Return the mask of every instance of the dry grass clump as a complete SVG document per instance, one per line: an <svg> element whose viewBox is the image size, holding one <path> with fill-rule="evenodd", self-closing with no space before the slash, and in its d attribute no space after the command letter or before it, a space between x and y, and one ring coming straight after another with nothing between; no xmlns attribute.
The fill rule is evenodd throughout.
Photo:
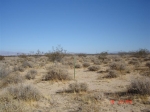
<svg viewBox="0 0 150 112"><path fill-rule="evenodd" d="M102 78L115 78L119 76L116 70L109 70L109 73Z"/></svg>
<svg viewBox="0 0 150 112"><path fill-rule="evenodd" d="M90 65L90 63L88 62L84 62L83 65L83 67L89 67Z"/></svg>
<svg viewBox="0 0 150 112"><path fill-rule="evenodd" d="M0 79L3 78L7 77L10 73L11 71L7 66L3 65L1 66L0 67Z"/></svg>
<svg viewBox="0 0 150 112"><path fill-rule="evenodd" d="M70 78L67 70L66 70L60 66L51 66L48 71L47 74L44 75L42 80L46 81L51 80L68 80L72 79Z"/></svg>
<svg viewBox="0 0 150 112"><path fill-rule="evenodd" d="M88 70L91 71L96 71L100 69L100 66L96 65L92 65L88 67Z"/></svg>
<svg viewBox="0 0 150 112"><path fill-rule="evenodd" d="M146 77L145 77L138 79L134 79L131 83L131 84L128 88L128 93L136 94L145 95L150 95L150 78Z"/></svg>
<svg viewBox="0 0 150 112"><path fill-rule="evenodd" d="M8 92L13 98L14 99L25 100L26 101L30 100L37 101L41 98L41 95L39 91L34 87L30 85L29 85L17 84L19 85L12 86L7 88Z"/></svg>
<svg viewBox="0 0 150 112"><path fill-rule="evenodd" d="M67 91L68 92L76 92L77 93L82 92L86 92L88 90L88 86L87 83L72 83L68 85L70 86L69 87Z"/></svg>
<svg viewBox="0 0 150 112"><path fill-rule="evenodd" d="M148 63L147 61L145 65L148 67L149 67L150 70L150 60Z"/></svg>
<svg viewBox="0 0 150 112"><path fill-rule="evenodd" d="M36 74L37 76L37 71L33 69L33 70L28 71L28 72L25 76L25 78L30 80L31 79L35 79Z"/></svg>

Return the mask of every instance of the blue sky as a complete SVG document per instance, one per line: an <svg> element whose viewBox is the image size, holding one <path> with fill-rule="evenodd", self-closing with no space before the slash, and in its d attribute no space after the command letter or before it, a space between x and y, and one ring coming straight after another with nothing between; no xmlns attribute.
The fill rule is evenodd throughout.
<svg viewBox="0 0 150 112"><path fill-rule="evenodd" d="M35 51L39 50L44 52L51 51L53 46L56 47L60 45L69 52L84 53L98 53L104 51L112 52L117 51L128 51L137 50L140 48L145 48L150 50L150 0L0 0L0 51L20 52L24 52L28 53L31 51Z"/></svg>

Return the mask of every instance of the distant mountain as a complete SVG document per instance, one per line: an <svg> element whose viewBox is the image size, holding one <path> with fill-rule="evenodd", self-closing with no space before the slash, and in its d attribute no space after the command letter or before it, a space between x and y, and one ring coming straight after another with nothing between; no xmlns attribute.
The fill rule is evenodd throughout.
<svg viewBox="0 0 150 112"><path fill-rule="evenodd" d="M17 55L18 53L21 54L21 52L14 52L4 51L0 51L0 55L7 56L13 55Z"/></svg>

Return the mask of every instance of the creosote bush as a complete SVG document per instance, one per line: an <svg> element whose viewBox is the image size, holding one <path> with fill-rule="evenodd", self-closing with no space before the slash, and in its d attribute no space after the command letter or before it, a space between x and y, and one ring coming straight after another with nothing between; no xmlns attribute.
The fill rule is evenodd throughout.
<svg viewBox="0 0 150 112"><path fill-rule="evenodd" d="M139 58L144 57L145 57L149 54L149 50L145 49L139 49L139 50L132 53L133 55L134 56Z"/></svg>
<svg viewBox="0 0 150 112"><path fill-rule="evenodd" d="M69 76L68 71L63 68L61 67L63 66L53 66L49 67L49 68L48 72L44 75L42 80L46 81L51 80L70 80L71 78Z"/></svg>
<svg viewBox="0 0 150 112"><path fill-rule="evenodd" d="M25 100L26 101L31 100L38 101L41 97L41 95L39 91L34 87L30 85L17 84L19 85L12 86L7 88L8 92L14 99Z"/></svg>
<svg viewBox="0 0 150 112"><path fill-rule="evenodd" d="M87 83L73 83L69 84L68 92L78 92L76 93L81 92L86 92L88 90L88 86Z"/></svg>
<svg viewBox="0 0 150 112"><path fill-rule="evenodd" d="M96 65L92 65L88 67L88 70L91 71L96 71L100 69L100 66Z"/></svg>
<svg viewBox="0 0 150 112"><path fill-rule="evenodd" d="M28 71L28 72L25 76L25 78L30 80L31 79L35 79L36 74L37 76L37 71L35 70L32 70Z"/></svg>
<svg viewBox="0 0 150 112"><path fill-rule="evenodd" d="M146 77L142 77L144 78L136 79L132 80L131 84L128 88L128 93L136 94L145 95L150 95L150 78Z"/></svg>
<svg viewBox="0 0 150 112"><path fill-rule="evenodd" d="M46 54L44 55L48 57L50 61L55 62L55 61L60 62L65 55L66 54L66 50L65 50L60 46L58 46L58 48L57 46L55 50L53 47L53 52L46 53Z"/></svg>

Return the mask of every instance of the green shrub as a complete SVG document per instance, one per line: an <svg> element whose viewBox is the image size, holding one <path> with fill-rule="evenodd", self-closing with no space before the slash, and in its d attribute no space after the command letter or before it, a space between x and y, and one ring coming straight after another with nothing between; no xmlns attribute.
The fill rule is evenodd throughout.
<svg viewBox="0 0 150 112"><path fill-rule="evenodd" d="M55 61L60 62L65 55L66 54L66 50L64 50L61 46L59 46L57 47L55 48L57 49L53 49L53 52L47 53L44 55L48 57L50 61L55 62Z"/></svg>

